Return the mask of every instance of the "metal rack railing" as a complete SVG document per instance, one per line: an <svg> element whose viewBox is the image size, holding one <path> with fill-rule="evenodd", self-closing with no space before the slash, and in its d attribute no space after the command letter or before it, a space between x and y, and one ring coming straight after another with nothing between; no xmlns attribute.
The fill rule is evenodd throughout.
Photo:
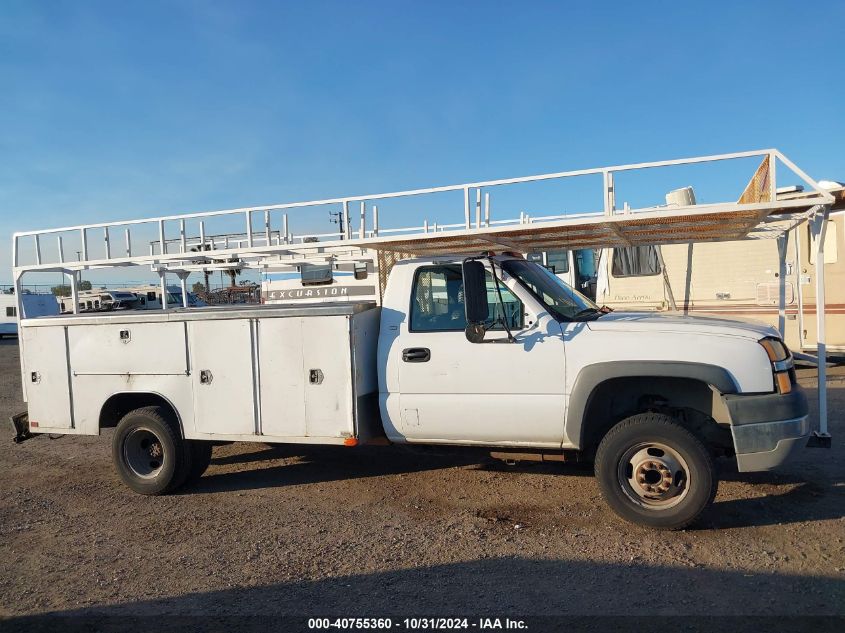
<svg viewBox="0 0 845 633"><path fill-rule="evenodd" d="M762 199L741 206L769 212L807 209L814 204L831 203L830 196L802 171L777 150L772 149L674 160L621 165L396 192L196 213L81 225L15 233L13 240L14 268L24 267L21 257L25 240L29 240L34 260L25 265L26 270L52 270L73 271L94 267L148 264L176 270L179 262L205 262L247 255L301 254L306 251L319 252L354 241L356 246L372 248L390 248L389 237L408 236L412 237L542 223L577 221L579 216L555 215L530 216L523 211L518 218L493 220L491 216L491 189L518 184L566 179L590 175L602 175L603 208L594 214L585 214L579 217L599 215L611 218L621 212L616 208L614 176L622 172L757 157L768 162ZM396 228L380 227L378 201L401 198L419 198L445 192L463 193L463 223L435 223ZM343 232L294 234L290 229L289 210L321 207L336 205L343 219ZM779 159L812 189L804 199L776 203L776 163ZM240 239L218 244L207 238L205 223L211 220L243 221L244 230ZM136 246L133 233L137 228L157 232L156 244L140 253ZM80 248L76 261L65 256L64 239L70 234L78 234ZM42 253L42 246L50 239L56 239L55 257L48 259ZM90 247L99 232L104 257L94 257ZM220 257L211 258L203 249L192 253L191 248L209 243ZM358 203L358 226L353 228L350 207ZM707 205L717 212L736 207L738 203L723 205ZM166 226L176 222L178 235L166 236ZM254 225L257 216L264 220L258 229ZM645 210L631 209L623 213L632 214ZM123 238L115 241L120 231ZM368 227L368 213L372 219Z"/></svg>

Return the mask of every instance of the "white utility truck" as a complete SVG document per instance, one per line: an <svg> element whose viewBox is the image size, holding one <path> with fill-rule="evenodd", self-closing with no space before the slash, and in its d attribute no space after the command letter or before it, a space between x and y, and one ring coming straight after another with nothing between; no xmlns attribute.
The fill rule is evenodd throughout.
<svg viewBox="0 0 845 633"><path fill-rule="evenodd" d="M652 227L668 221L674 239L692 240L704 225L727 236L746 235L772 208L755 207L752 222L736 223L736 205L704 213L700 205L682 215L602 215L597 225L586 221L465 229L441 236L362 237L361 247L417 254L393 261L379 306L370 301L170 309L53 316L22 321L22 373L28 412L15 418L19 441L35 433L96 435L113 426L113 459L119 475L132 490L146 495L171 492L207 469L214 441L332 444L351 447L369 444L455 445L487 448L507 460L592 460L605 501L624 519L657 528L674 529L689 525L713 502L717 487L717 458L735 459L740 472L773 469L812 443L829 445L829 435L809 418L807 400L795 377L792 358L775 328L715 318L607 311L569 287L545 267L508 252L479 252L478 243L510 244L533 239L548 245L575 226L621 236L629 244L642 232L642 219ZM163 277L177 261L181 275L210 265L212 254L183 251L136 258L143 265L155 257ZM294 250L289 244L253 244L244 250L223 252L218 259L242 261ZM16 283L24 270L47 268L43 263L25 268L16 261ZM78 274L64 262L57 266L75 280ZM327 245L304 244L299 254Z"/></svg>

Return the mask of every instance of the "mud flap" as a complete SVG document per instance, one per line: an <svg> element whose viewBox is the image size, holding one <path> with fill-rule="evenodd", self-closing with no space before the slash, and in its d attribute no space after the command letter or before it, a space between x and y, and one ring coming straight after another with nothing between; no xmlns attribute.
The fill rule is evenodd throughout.
<svg viewBox="0 0 845 633"><path fill-rule="evenodd" d="M822 434L816 431L808 438L806 448L824 448L831 449L831 436L828 434Z"/></svg>
<svg viewBox="0 0 845 633"><path fill-rule="evenodd" d="M28 412L25 411L20 413L10 416L10 422L15 433L13 440L16 444L18 444L35 436L29 431Z"/></svg>

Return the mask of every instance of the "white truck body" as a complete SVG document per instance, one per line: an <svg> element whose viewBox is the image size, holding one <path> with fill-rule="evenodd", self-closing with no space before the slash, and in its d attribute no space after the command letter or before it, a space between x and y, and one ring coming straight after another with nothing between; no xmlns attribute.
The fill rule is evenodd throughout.
<svg viewBox="0 0 845 633"><path fill-rule="evenodd" d="M109 400L124 394L154 394L169 402L178 414L185 439L252 440L258 437L271 442L342 444L348 438L367 438L373 431L357 424L361 416L377 424L375 358L379 311L367 304L285 307L265 306L162 311L131 311L79 316L68 315L27 321L23 336L27 352L23 361L25 395L29 404L30 428L40 432L97 435ZM309 383L310 369L319 370L322 376Z"/></svg>
<svg viewBox="0 0 845 633"><path fill-rule="evenodd" d="M452 444L557 450L584 450L584 411L574 411L579 379L589 369L611 364L639 367L640 375L649 376L649 365L668 364L657 376L674 377L673 364L717 368L730 376L730 393L775 393L772 366L759 340L778 335L771 327L719 319L639 313L612 313L593 320L563 322L504 269L499 271L503 284L521 304L518 327L513 327L514 344L473 344L465 337L463 316L453 315L455 327L434 331L415 331L409 303L420 272L459 266L460 259L442 257L399 262L393 269L382 308L367 302L123 312L62 316L25 320L23 373L32 431L97 435L117 402L131 394L150 394L174 408L185 439L224 441L253 440L300 443L357 444L382 436L395 443ZM445 286L431 283L431 299L437 308L447 302ZM408 349L426 349L428 360L410 363L403 357ZM505 343L505 331L490 331L487 341ZM804 411L801 437L810 432ZM522 259L506 257L497 259L500 264ZM719 385L708 385L717 400ZM717 418L723 414L710 408L706 413ZM726 430L731 420L721 417Z"/></svg>

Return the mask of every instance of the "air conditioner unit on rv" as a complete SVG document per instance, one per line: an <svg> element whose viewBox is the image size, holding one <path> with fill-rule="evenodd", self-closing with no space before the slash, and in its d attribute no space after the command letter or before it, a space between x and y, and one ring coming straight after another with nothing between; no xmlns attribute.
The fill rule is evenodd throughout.
<svg viewBox="0 0 845 633"><path fill-rule="evenodd" d="M666 194L666 202L668 206L691 206L696 204L695 194L693 189L690 185L682 188L671 191Z"/></svg>

